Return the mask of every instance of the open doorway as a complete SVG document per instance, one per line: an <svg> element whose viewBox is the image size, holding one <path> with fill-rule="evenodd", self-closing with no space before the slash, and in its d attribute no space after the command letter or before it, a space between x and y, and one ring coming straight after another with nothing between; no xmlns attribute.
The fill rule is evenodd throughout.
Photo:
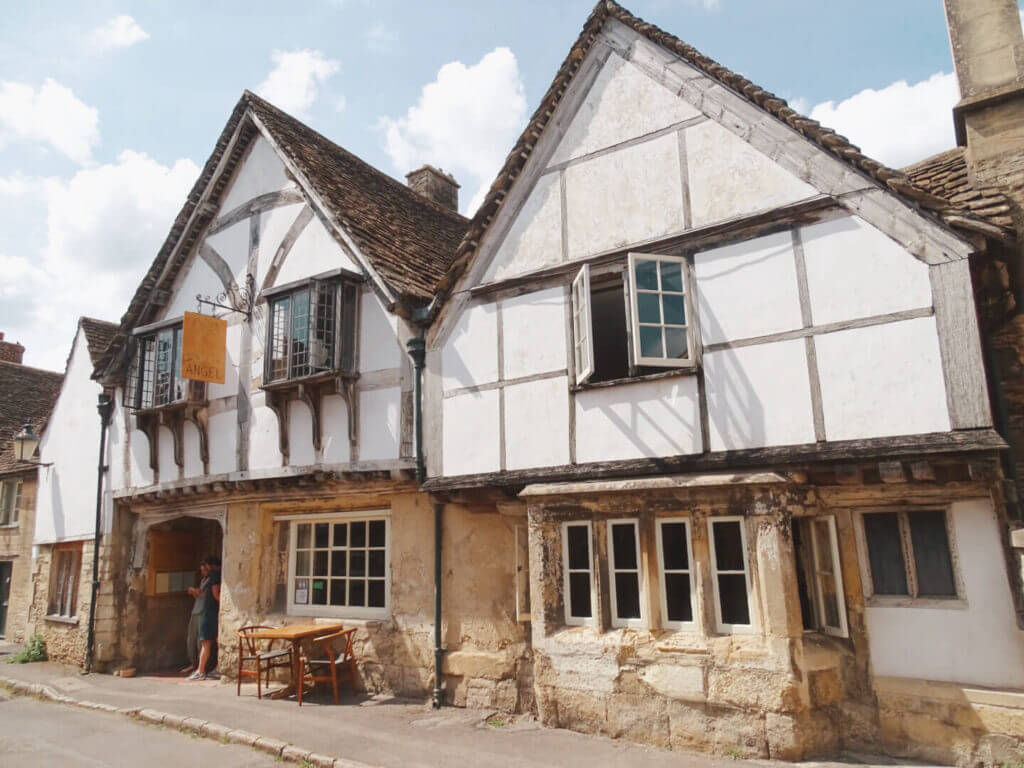
<svg viewBox="0 0 1024 768"><path fill-rule="evenodd" d="M199 586L199 564L208 555L221 555L223 534L220 524L215 520L187 517L181 517L151 527L147 534L147 554L145 570L145 594L142 601L140 638L137 669L141 672L157 672L176 671L189 664L186 635L194 600L188 593L189 588ZM211 669L216 665L213 658Z"/></svg>

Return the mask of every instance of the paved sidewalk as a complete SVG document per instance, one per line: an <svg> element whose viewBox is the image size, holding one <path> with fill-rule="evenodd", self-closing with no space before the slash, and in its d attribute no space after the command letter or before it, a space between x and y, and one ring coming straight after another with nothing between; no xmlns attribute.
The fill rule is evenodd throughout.
<svg viewBox="0 0 1024 768"><path fill-rule="evenodd" d="M0 663L0 678L43 685L60 695L120 709L155 710L253 733L315 753L332 756L351 764L388 768L463 768L467 765L506 766L513 768L596 768L642 765L651 768L727 768L773 765L765 761L747 761L712 758L701 754L656 749L600 737L541 727L530 718L491 718L492 712L450 708L434 711L427 705L390 698L356 696L346 691L339 706L332 705L329 695L318 694L299 708L295 700L256 700L255 685L243 685L241 697L235 696L235 685L211 681L187 683L180 678L141 677L124 679L106 675L83 675L75 668L49 663L17 665Z"/></svg>

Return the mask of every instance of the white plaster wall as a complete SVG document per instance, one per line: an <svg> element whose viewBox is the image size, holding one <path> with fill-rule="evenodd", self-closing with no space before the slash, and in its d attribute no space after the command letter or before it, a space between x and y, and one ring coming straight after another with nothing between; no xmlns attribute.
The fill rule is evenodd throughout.
<svg viewBox="0 0 1024 768"><path fill-rule="evenodd" d="M257 264L256 283L258 287L263 286L264 281L278 249L284 237L298 216L305 207L304 202L270 209L262 212L260 218L260 238Z"/></svg>
<svg viewBox="0 0 1024 768"><path fill-rule="evenodd" d="M498 379L496 305L486 303L469 306L462 314L445 344L442 353L442 384L445 391L492 382Z"/></svg>
<svg viewBox="0 0 1024 768"><path fill-rule="evenodd" d="M687 166L693 226L700 226L763 210L767 210L816 195L818 191L796 177L725 128L710 120L685 129Z"/></svg>
<svg viewBox="0 0 1024 768"><path fill-rule="evenodd" d="M238 469L236 450L237 442L237 414L233 409L209 416L209 425L210 442L209 451L209 467L211 475L231 473Z"/></svg>
<svg viewBox="0 0 1024 768"><path fill-rule="evenodd" d="M694 268L700 316L701 334L705 344L750 338L800 328L802 324L792 238L790 232L781 232L713 249L695 255Z"/></svg>
<svg viewBox="0 0 1024 768"><path fill-rule="evenodd" d="M635 65L616 54L612 54L599 72L583 103L574 117L552 158L552 164L585 155L639 136L645 135L700 114L698 110L652 79Z"/></svg>
<svg viewBox="0 0 1024 768"><path fill-rule="evenodd" d="M344 463L350 461L350 444L348 430L348 412L346 403L340 395L329 395L324 398L321 405L322 429L322 455L324 464Z"/></svg>
<svg viewBox="0 0 1024 768"><path fill-rule="evenodd" d="M936 325L934 316L815 336L822 395L826 436L830 441L948 431L950 427Z"/></svg>
<svg viewBox="0 0 1024 768"><path fill-rule="evenodd" d="M398 458L400 450L400 417L401 389L396 387L358 392L359 402L359 426L358 433L360 461L368 461L392 459ZM347 432L340 437L347 438Z"/></svg>
<svg viewBox="0 0 1024 768"><path fill-rule="evenodd" d="M955 543L966 596L967 608L927 608L867 606L865 613L874 675L907 677L1009 688L1024 688L1024 635L1016 625L1006 571L1006 562L999 533L999 523L989 500L955 502L952 506Z"/></svg>
<svg viewBox="0 0 1024 768"><path fill-rule="evenodd" d="M128 485L128 478L125 463L125 454L127 435L125 419L125 410L123 406L123 390L119 388L115 392L115 406L112 411L111 420L107 436L107 464L109 468L106 481L108 491L120 490Z"/></svg>
<svg viewBox="0 0 1024 768"><path fill-rule="evenodd" d="M39 468L34 543L42 543L82 537L93 534L95 525L96 471L99 455L100 421L96 408L98 395L103 391L100 385L90 379L92 367L84 333L79 329L74 340L60 392L48 422L41 436L39 448L41 462L53 464Z"/></svg>
<svg viewBox="0 0 1024 768"><path fill-rule="evenodd" d="M571 166L565 170L569 259L573 259L680 231L684 228L680 164L677 137L672 134L606 154Z"/></svg>
<svg viewBox="0 0 1024 768"><path fill-rule="evenodd" d="M506 387L504 391L505 405L506 469L513 470L535 467L564 465L569 463L569 445L568 416L569 412L568 381L566 377L547 379Z"/></svg>
<svg viewBox="0 0 1024 768"><path fill-rule="evenodd" d="M359 334L359 371L368 371L398 368L401 364L404 353L399 344L397 336L397 318L386 311L375 293L367 291L361 294L361 312Z"/></svg>
<svg viewBox="0 0 1024 768"><path fill-rule="evenodd" d="M235 281L240 286L245 286L245 277L248 266L250 227L249 219L245 219L221 231L206 238L206 242L211 246L228 266ZM217 291L222 291L223 287L218 278L217 284L222 286Z"/></svg>
<svg viewBox="0 0 1024 768"><path fill-rule="evenodd" d="M565 293L561 286L521 295L502 302L502 319L504 361L503 365L504 379L509 379L565 369L567 359L565 325Z"/></svg>
<svg viewBox="0 0 1024 768"><path fill-rule="evenodd" d="M712 451L731 450L793 444L813 443L815 439L807 360L804 339L792 340L723 350L704 354L705 378L709 417L709 434Z"/></svg>
<svg viewBox="0 0 1024 768"><path fill-rule="evenodd" d="M173 434L169 428L160 425L157 429L158 451L157 460L159 471L159 479L161 483L171 482L179 479L179 468L174 459L174 439Z"/></svg>
<svg viewBox="0 0 1024 768"><path fill-rule="evenodd" d="M281 285L339 268L343 268L362 274L362 269L353 262L343 251L318 218L314 217L296 240L282 265L274 284Z"/></svg>
<svg viewBox="0 0 1024 768"><path fill-rule="evenodd" d="M277 416L272 410L265 405L265 396L262 392L253 396L251 415L252 423L250 428L248 465L251 470L277 468L282 466L282 459L279 447L279 428ZM218 439L223 435L217 435Z"/></svg>
<svg viewBox="0 0 1024 768"><path fill-rule="evenodd" d="M186 422L183 426L184 474L186 478L196 477L204 475L200 449L200 437L197 427L191 422Z"/></svg>
<svg viewBox="0 0 1024 768"><path fill-rule="evenodd" d="M254 141L241 167L237 172L221 205L221 214L228 212L258 195L281 190L296 185L287 177L284 167L273 148L262 136L258 136Z"/></svg>
<svg viewBox="0 0 1024 768"><path fill-rule="evenodd" d="M803 227L800 231L805 257L813 322L817 325L931 306L932 300L928 266L914 257L893 240L858 217L850 216Z"/></svg>
<svg viewBox="0 0 1024 768"><path fill-rule="evenodd" d="M185 311L193 312L197 311L196 295L215 296L224 290L223 286L220 280L210 267L198 255L194 255L188 264L186 272L176 288L172 299L162 314L162 318L170 318L181 317Z"/></svg>
<svg viewBox="0 0 1024 768"><path fill-rule="evenodd" d="M154 474L149 464L149 442L147 436L142 432L133 428L129 436L130 450L129 456L130 470L130 483L132 487L144 487L153 484Z"/></svg>
<svg viewBox="0 0 1024 768"><path fill-rule="evenodd" d="M289 453L289 463L293 466L305 466L312 465L315 461L315 452L312 440L312 412L306 403L298 400L293 400L288 403L289 414L288 421Z"/></svg>
<svg viewBox="0 0 1024 768"><path fill-rule="evenodd" d="M500 470L499 442L499 411L497 390L489 390L481 392L471 392L443 400L443 471L446 476L492 472Z"/></svg>
<svg viewBox="0 0 1024 768"><path fill-rule="evenodd" d="M504 279L559 263L562 259L562 227L560 185L560 177L558 172L541 175L497 251L483 278L484 282Z"/></svg>
<svg viewBox="0 0 1024 768"><path fill-rule="evenodd" d="M683 376L578 392L575 399L576 457L579 463L699 453L702 449L696 376ZM447 473L447 450L445 456Z"/></svg>

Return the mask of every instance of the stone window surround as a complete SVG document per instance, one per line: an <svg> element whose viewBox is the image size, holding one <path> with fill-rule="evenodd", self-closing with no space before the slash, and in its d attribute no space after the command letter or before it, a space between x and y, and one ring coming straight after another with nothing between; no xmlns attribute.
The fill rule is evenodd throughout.
<svg viewBox="0 0 1024 768"><path fill-rule="evenodd" d="M969 606L962 574L955 531L953 524L951 504L908 504L854 510L854 527L857 544L857 552L862 576L861 580L866 607L899 607L930 608L944 610L967 610ZM917 510L931 510L942 509L945 514L947 537L957 595L953 597L916 597L916 572L906 519L906 512ZM907 582L910 595L874 595L873 584L863 520L865 514L894 512L899 515L901 541L908 578Z"/></svg>

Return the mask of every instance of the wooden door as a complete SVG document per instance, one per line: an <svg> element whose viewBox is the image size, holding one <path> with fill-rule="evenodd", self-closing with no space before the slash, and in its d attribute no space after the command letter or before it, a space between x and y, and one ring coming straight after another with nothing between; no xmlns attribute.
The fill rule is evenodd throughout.
<svg viewBox="0 0 1024 768"><path fill-rule="evenodd" d="M12 562L0 562L0 637L6 637L6 624L12 573Z"/></svg>

